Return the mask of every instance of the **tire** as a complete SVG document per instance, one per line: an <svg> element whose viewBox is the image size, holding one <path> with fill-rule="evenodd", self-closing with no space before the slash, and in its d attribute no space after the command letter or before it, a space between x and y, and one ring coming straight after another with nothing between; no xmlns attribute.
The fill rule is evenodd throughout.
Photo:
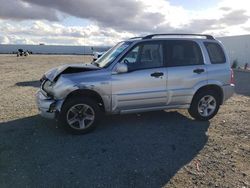
<svg viewBox="0 0 250 188"><path fill-rule="evenodd" d="M189 113L194 119L202 121L207 121L214 117L217 113L219 109L220 105L220 99L218 95L212 90L201 90L199 93L195 94L194 98L193 98L192 102L188 111Z"/></svg>
<svg viewBox="0 0 250 188"><path fill-rule="evenodd" d="M60 114L59 115L59 122L62 127L67 131L73 134L85 134L90 132L95 129L97 125L101 115L101 111L99 106L97 102L94 100L90 98L84 98L78 97L76 98L71 98L71 99L66 101L66 102L63 106Z"/></svg>

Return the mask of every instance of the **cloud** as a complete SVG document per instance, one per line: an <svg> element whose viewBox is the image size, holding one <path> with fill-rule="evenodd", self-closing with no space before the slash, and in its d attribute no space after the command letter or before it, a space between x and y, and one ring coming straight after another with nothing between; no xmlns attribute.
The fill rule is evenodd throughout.
<svg viewBox="0 0 250 188"><path fill-rule="evenodd" d="M26 2L40 6L45 7L51 7L64 13L77 17L91 20L97 23L101 26L106 27L111 27L120 30L139 31L152 30L164 21L165 17L164 13L157 11L148 11L148 5L141 0L133 1L135 0L118 0L114 1L100 0L91 1L87 0L74 0L70 1L66 0L52 0L54 1L46 0L24 0ZM169 4L165 1L161 0L158 2L164 2L164 4Z"/></svg>
<svg viewBox="0 0 250 188"><path fill-rule="evenodd" d="M119 41L130 37L143 35L151 33L168 33L172 32L181 33L187 32L191 33L207 33L219 36L249 33L249 28L246 26L250 24L250 12L247 1L241 0L234 1L226 0L220 0L214 7L201 10L187 10L180 6L172 5L168 0L156 0L152 2L152 0L118 0L114 1L108 0L18 0L12 0L11 5L8 1L0 0L1 4L0 11L0 42L11 43L31 43L62 44L77 45L81 44L98 45L106 44L111 45ZM75 18L89 21L84 27L78 25L70 26L64 23L64 18Z"/></svg>
<svg viewBox="0 0 250 188"><path fill-rule="evenodd" d="M219 30L227 28L229 28L229 26L236 26L244 24L249 20L250 16L246 15L246 11L242 10L231 10L233 11L227 10L227 13L225 14L220 18L214 19L216 18L210 19L205 19L207 18L201 19L195 19L191 20L191 22L185 26L186 30L190 32L202 33L202 32L210 30Z"/></svg>
<svg viewBox="0 0 250 188"><path fill-rule="evenodd" d="M100 0L91 1L87 0L74 0L70 1L66 0L23 0L30 4L42 7L48 7L73 16L81 18L88 19L102 27L109 27L121 31L127 31L139 33L151 33L163 31L188 31L203 32L212 28L217 29L224 28L223 24L226 25L234 25L246 22L249 18L246 11L240 7L242 7L231 1L225 0L220 2L215 10L208 10L205 14L198 11L198 19L192 11L188 11L179 6L172 6L167 0L158 0L154 3L150 0L118 0L114 1ZM245 4L243 0L239 0L241 4ZM213 15L218 15L217 17L213 17Z"/></svg>
<svg viewBox="0 0 250 188"><path fill-rule="evenodd" d="M220 7L219 9L223 11L228 11L233 10L229 7Z"/></svg>
<svg viewBox="0 0 250 188"><path fill-rule="evenodd" d="M10 41L8 37L4 36L0 36L0 44L6 44L10 43Z"/></svg>
<svg viewBox="0 0 250 188"><path fill-rule="evenodd" d="M33 21L23 22L25 21L19 23L14 21L0 21L0 43L7 43L30 44L37 44L41 43L50 44L56 44L79 45L112 45L123 39L133 37L135 34L128 32L119 32L113 29L109 28L101 28L96 25L89 25L84 27L80 26L65 26L61 24L57 23L51 23L47 21Z"/></svg>
<svg viewBox="0 0 250 188"><path fill-rule="evenodd" d="M183 27L187 32L196 33L212 33L216 35L221 36L226 35L231 33L234 34L238 34L237 33L230 31L233 27L234 32L237 27L240 33L245 26L244 26L249 20L250 22L250 14L245 10L241 9L237 9L233 10L232 8L218 6L218 8L214 10L210 10L207 12L198 14L200 18L193 17L195 18L190 19L189 23L184 25Z"/></svg>
<svg viewBox="0 0 250 188"><path fill-rule="evenodd" d="M243 24L248 21L248 20L250 17L249 15L247 15L245 10L234 10L230 12L229 12L223 16L224 17L219 20L222 24L223 23L227 25L236 25Z"/></svg>
<svg viewBox="0 0 250 188"><path fill-rule="evenodd" d="M0 0L0 18L5 19L24 20L29 19L33 20L42 19L53 21L58 21L59 19L55 10L53 10L49 7L44 7L33 4L32 4L18 0L4 1L6 0Z"/></svg>

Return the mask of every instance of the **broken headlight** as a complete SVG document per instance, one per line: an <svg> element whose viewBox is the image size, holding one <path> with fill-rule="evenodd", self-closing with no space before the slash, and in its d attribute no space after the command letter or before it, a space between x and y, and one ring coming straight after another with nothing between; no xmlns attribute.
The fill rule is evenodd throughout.
<svg viewBox="0 0 250 188"><path fill-rule="evenodd" d="M47 93L50 95L54 94L53 93L53 86L54 86L53 82L49 81L51 80L46 80L43 84L42 89Z"/></svg>

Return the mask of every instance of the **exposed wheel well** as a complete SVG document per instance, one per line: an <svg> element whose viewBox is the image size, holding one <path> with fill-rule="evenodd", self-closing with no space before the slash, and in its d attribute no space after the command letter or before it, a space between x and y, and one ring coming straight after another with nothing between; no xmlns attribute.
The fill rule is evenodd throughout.
<svg viewBox="0 0 250 188"><path fill-rule="evenodd" d="M206 85L208 86L204 86L198 89L195 94L193 98L194 99L195 97L200 91L209 90L215 91L216 95L217 94L219 98L219 104L222 104L223 102L223 91L220 86L216 85Z"/></svg>
<svg viewBox="0 0 250 188"><path fill-rule="evenodd" d="M96 92L92 90L84 89L79 89L74 91L69 94L68 95L65 99L63 103L64 105L68 99L69 100L71 99L69 98L76 97L87 97L92 99L96 101L101 108L101 110L105 111L105 108L104 103L101 96Z"/></svg>

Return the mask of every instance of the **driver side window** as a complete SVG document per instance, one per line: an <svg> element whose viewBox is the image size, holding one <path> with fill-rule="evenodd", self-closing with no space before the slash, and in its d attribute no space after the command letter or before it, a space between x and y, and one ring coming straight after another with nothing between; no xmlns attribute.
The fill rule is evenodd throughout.
<svg viewBox="0 0 250 188"><path fill-rule="evenodd" d="M146 43L140 44L136 46L126 54L124 58L122 59L121 63L124 63L128 65L128 70L131 71L145 69L151 68L155 68L163 66L162 46L162 45L158 43L154 43L150 42L152 43Z"/></svg>
<svg viewBox="0 0 250 188"><path fill-rule="evenodd" d="M130 64L136 63L137 61L138 56L139 52L139 46L137 46L131 50L125 57L122 61L123 63Z"/></svg>

